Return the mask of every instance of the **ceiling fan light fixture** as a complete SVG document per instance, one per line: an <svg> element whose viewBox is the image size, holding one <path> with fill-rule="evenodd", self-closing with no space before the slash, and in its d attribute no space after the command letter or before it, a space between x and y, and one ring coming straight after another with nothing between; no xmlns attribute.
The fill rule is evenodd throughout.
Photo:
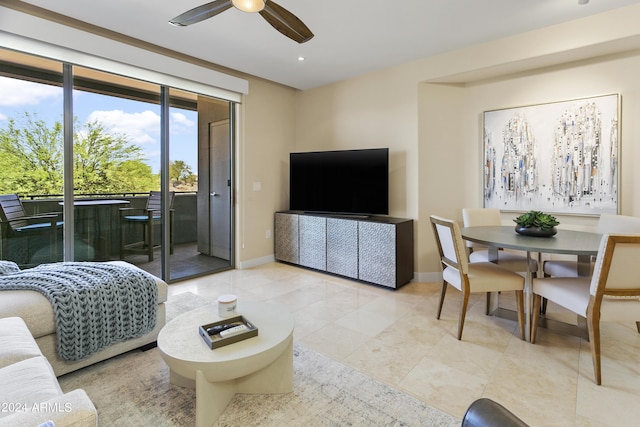
<svg viewBox="0 0 640 427"><path fill-rule="evenodd" d="M247 12L258 12L264 9L265 5L265 0L232 0L233 6L242 11Z"/></svg>

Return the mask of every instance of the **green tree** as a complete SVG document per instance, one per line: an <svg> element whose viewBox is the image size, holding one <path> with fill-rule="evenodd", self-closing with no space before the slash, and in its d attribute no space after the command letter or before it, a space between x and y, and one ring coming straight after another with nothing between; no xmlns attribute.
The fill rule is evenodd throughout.
<svg viewBox="0 0 640 427"><path fill-rule="evenodd" d="M172 185L175 187L181 184L194 185L197 180L197 176L193 173L190 166L185 162L181 160L177 160L170 163L169 170L169 175Z"/></svg>
<svg viewBox="0 0 640 427"><path fill-rule="evenodd" d="M26 112L21 127L14 119L10 119L6 128L0 129L0 193L39 194L61 194L63 189L63 128L61 122L56 122L50 129L45 122ZM91 122L80 126L74 125L74 187L77 193L143 192L159 188L159 175L154 175L150 167L145 163L143 153L140 147L130 143L125 135L109 133L100 122Z"/></svg>
<svg viewBox="0 0 640 427"><path fill-rule="evenodd" d="M63 129L60 123L56 122L52 128L48 128L45 122L34 117L28 113L24 114L24 124L21 128L14 119L9 119L7 127L0 130L0 160L2 167L0 171L0 193L39 194L61 193L62 188L63 156L62 147Z"/></svg>
<svg viewBox="0 0 640 427"><path fill-rule="evenodd" d="M126 160L114 171L113 180L120 182L121 186L124 190L118 190L115 192L147 192L151 190L156 190L160 188L160 174L153 174L150 166L143 162L131 160Z"/></svg>
<svg viewBox="0 0 640 427"><path fill-rule="evenodd" d="M144 163L141 147L129 143L126 135L113 134L108 132L101 123L94 121L85 124L81 132L76 132L74 136L74 187L78 193L108 193L128 191L147 191L159 187L149 166Z"/></svg>

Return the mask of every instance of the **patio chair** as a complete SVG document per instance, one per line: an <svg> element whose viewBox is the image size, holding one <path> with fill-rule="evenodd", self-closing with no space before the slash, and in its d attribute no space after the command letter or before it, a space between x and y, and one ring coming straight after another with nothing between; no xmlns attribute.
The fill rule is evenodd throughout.
<svg viewBox="0 0 640 427"><path fill-rule="evenodd" d="M605 234L602 239L595 263L592 277L569 277L565 278L547 277L534 279L532 288L534 301L531 343L536 341L542 297L553 302L581 316L586 318L594 370L595 384L601 385L600 321L636 321L636 328L640 334L640 289L638 261L640 257L640 234Z"/></svg>
<svg viewBox="0 0 640 427"><path fill-rule="evenodd" d="M148 255L148 261L152 262L154 258L154 250L160 247L160 243L154 241L154 226L161 224L161 192L157 191L150 191L145 209L127 208L120 208L121 220L120 228L121 234L120 259L124 259L126 253L143 254ZM174 228L174 212L173 205L175 193L170 191L169 196L170 214L169 212L170 230L170 253L173 254ZM137 225L142 226L142 240L131 243L127 243L126 237L130 235L128 227Z"/></svg>
<svg viewBox="0 0 640 427"><path fill-rule="evenodd" d="M44 245L48 245L50 262L57 261L57 238L58 230L62 228L64 222L58 219L61 213L50 213L35 215L27 215L21 200L17 194L0 195L0 233L2 241L2 258L12 260L23 266L28 266L31 262L31 256ZM36 237L44 237L45 239L36 239ZM32 249L32 242L36 247ZM26 244L26 250L22 245Z"/></svg>
<svg viewBox="0 0 640 427"><path fill-rule="evenodd" d="M440 318L448 283L462 292L462 300L459 318L457 339L461 339L470 293L506 291L515 291L517 303L517 316L521 338L525 340L524 321L524 299L523 295L524 283L524 277L514 272L502 268L491 262L468 262L465 245L462 239L459 227L455 221L438 217L432 215L430 218L437 244L443 271L443 277L440 301L436 319Z"/></svg>

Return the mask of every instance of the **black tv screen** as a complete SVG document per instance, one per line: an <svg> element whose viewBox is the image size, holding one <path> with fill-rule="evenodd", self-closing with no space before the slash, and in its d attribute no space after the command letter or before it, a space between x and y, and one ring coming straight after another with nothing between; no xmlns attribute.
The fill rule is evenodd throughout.
<svg viewBox="0 0 640 427"><path fill-rule="evenodd" d="M350 150L315 152L299 152L290 154L290 209L301 211L346 214L388 214L389 171L388 162L388 148L375 149Z"/></svg>

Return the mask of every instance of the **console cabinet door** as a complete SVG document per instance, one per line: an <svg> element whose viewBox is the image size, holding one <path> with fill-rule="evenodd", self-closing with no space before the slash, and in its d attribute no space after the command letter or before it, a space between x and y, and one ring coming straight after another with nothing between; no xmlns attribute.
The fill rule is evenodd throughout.
<svg viewBox="0 0 640 427"><path fill-rule="evenodd" d="M326 218L317 216L307 216L303 215L299 217L299 239L300 253L299 264L306 267L326 271Z"/></svg>
<svg viewBox="0 0 640 427"><path fill-rule="evenodd" d="M358 224L359 279L365 281L394 288L396 287L396 226L393 224L359 221Z"/></svg>
<svg viewBox="0 0 640 427"><path fill-rule="evenodd" d="M383 217L372 217L366 220L351 218L339 218L288 212L277 212L275 216L275 259L330 273L396 289L411 281L413 277L413 221L408 219Z"/></svg>
<svg viewBox="0 0 640 427"><path fill-rule="evenodd" d="M358 222L350 219L345 219L327 218L327 270L328 272L356 279L358 278Z"/></svg>
<svg viewBox="0 0 640 427"><path fill-rule="evenodd" d="M298 264L299 262L299 225L298 227L299 216L295 214L280 213L276 213L275 218L275 259L278 260Z"/></svg>

